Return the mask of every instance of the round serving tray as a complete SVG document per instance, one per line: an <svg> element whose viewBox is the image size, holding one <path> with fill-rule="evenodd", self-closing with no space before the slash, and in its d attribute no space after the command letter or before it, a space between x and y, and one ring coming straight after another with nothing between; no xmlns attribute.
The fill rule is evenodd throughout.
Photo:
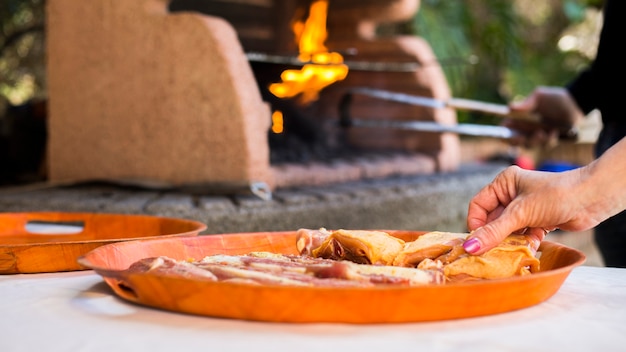
<svg viewBox="0 0 626 352"><path fill-rule="evenodd" d="M461 283L407 287L345 288L277 286L205 281L201 279L176 278L152 273L130 273L123 271L133 263L144 258L164 255L179 260L194 258L199 259L210 254L246 254L253 251L267 251L286 254L296 254L296 231L280 232L243 233L116 243L100 247L79 258L79 263L96 271L118 296L130 302L171 311L214 317L274 322L308 323L316 322L359 323L392 323L443 320L495 314L528 307L543 302L556 293L572 270L585 261L585 255L579 251L560 244L544 241L539 250L541 271L534 274L504 279L476 281ZM405 240L413 240L425 232L409 231L386 231Z"/></svg>

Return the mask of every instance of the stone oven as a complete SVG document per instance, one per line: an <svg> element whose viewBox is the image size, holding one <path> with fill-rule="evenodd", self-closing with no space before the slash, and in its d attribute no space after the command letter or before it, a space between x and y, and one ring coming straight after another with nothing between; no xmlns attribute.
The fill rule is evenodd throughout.
<svg viewBox="0 0 626 352"><path fill-rule="evenodd" d="M443 99L450 98L450 91L436 58L427 42L413 35L379 36L379 27L410 19L419 9L419 0L159 0L113 1L49 0L47 6L47 34L49 110L48 164L50 182L104 180L152 185L201 185L224 188L261 184L270 189L308 184L322 184L362 178L375 178L398 174L422 174L457 170L460 162L458 135L451 134L350 127L339 125L339 107L343 97L354 87L369 87ZM277 98L267 87L280 80L282 71L301 69L306 63L298 61L299 49L293 21L305 21L318 1L326 4L326 34L323 43L328 52L340 54L348 72L344 78L325 87L311 101L303 102L301 97ZM360 119L421 120L456 125L456 113L450 109L432 109L356 95L349 111ZM278 110L282 115L283 132L272 132L273 116Z"/></svg>

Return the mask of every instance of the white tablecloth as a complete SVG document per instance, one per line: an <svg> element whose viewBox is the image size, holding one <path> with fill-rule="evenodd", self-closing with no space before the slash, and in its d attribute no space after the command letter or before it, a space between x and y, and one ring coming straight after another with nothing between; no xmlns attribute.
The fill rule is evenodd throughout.
<svg viewBox="0 0 626 352"><path fill-rule="evenodd" d="M334 324L282 324L219 319L158 310L132 304L118 298L97 274L91 271L49 274L0 275L0 352L103 351L112 352L129 351L206 352L249 351L288 351L293 352L316 351L517 351L626 351L626 270L583 266L574 269L557 294L545 302L522 310L484 317L425 323L366 325Z"/></svg>

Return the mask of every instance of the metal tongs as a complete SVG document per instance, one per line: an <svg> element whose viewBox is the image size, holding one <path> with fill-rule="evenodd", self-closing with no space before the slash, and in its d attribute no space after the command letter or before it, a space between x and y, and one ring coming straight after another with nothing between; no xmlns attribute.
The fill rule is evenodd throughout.
<svg viewBox="0 0 626 352"><path fill-rule="evenodd" d="M503 126L499 126L463 123L454 125L446 125L431 121L404 121L361 119L353 119L350 113L350 107L353 95L358 94L412 105L436 108L453 108L459 110L463 110L481 112L493 115L523 120L534 123L540 123L540 116L532 114L519 114L511 111L508 106L465 99L454 98L444 101L432 98L363 87L358 87L350 90L344 95L340 103L340 126L345 127L368 127L389 128L427 132L442 133L446 132L474 136L504 139L513 139L521 136L519 132Z"/></svg>

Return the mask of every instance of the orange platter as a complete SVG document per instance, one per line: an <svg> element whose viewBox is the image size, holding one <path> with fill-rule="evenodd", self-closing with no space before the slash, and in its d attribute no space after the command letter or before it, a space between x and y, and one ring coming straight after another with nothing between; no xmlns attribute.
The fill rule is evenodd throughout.
<svg viewBox="0 0 626 352"><path fill-rule="evenodd" d="M100 246L114 242L162 237L195 236L207 228L205 224L191 220L142 215L128 215L99 213L45 212L29 212L25 213L0 213L0 274L35 273L86 270L76 262L78 257Z"/></svg>
<svg viewBox="0 0 626 352"><path fill-rule="evenodd" d="M431 285L407 287L361 287L357 288L276 286L221 282L169 277L152 273L130 273L122 271L133 263L144 258L165 255L178 260L193 258L199 259L212 254L245 254L255 251L267 251L286 254L296 254L296 231L230 234L123 242L102 246L79 258L79 263L96 271L119 297L131 302L160 309L197 315L258 321L299 323L328 322L365 324L431 321L463 318L495 314L524 308L541 303L556 293L573 269L585 261L584 253L554 242L544 241L539 250L541 271L534 274L505 279L477 281L442 285ZM426 232L404 231L386 231L407 241L413 240Z"/></svg>

